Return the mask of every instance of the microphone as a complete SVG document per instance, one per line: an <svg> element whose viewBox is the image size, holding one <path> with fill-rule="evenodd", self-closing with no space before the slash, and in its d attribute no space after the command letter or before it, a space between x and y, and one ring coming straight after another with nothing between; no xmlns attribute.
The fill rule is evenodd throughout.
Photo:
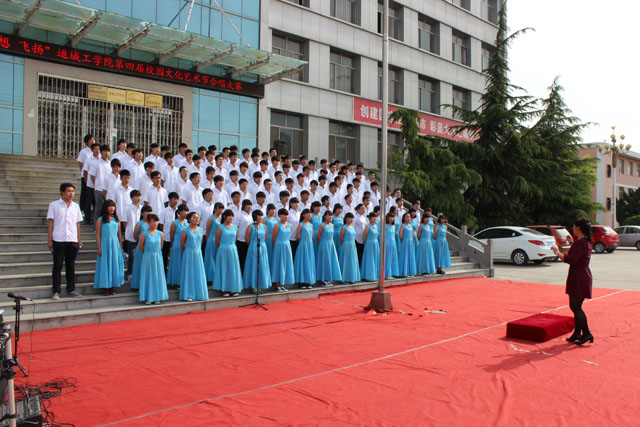
<svg viewBox="0 0 640 427"><path fill-rule="evenodd" d="M8 297L10 298L22 300L27 301L32 301L32 299L19 295L17 295L13 293L8 293Z"/></svg>

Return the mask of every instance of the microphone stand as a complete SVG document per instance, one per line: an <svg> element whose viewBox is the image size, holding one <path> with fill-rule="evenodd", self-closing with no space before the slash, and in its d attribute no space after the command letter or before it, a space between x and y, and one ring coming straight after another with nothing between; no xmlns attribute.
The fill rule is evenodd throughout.
<svg viewBox="0 0 640 427"><path fill-rule="evenodd" d="M256 229L256 234L257 256L257 263L256 286L256 297L253 305L260 307L267 312L269 309L259 302L259 297L261 293L259 286L260 263L260 259L261 247L258 226L259 228L259 223L257 220L254 224Z"/></svg>
<svg viewBox="0 0 640 427"><path fill-rule="evenodd" d="M25 377L29 377L24 367L20 363L18 359L18 344L20 336L20 317L22 309L21 305L20 298L14 297L14 301L15 305L14 309L16 313L15 314L15 323L14 327L15 331L15 349L13 353L13 359L15 364L21 371Z"/></svg>

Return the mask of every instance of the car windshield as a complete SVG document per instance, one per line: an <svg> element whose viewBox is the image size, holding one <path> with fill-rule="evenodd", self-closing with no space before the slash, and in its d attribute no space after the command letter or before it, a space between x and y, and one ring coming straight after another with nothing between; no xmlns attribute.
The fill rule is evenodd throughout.
<svg viewBox="0 0 640 427"><path fill-rule="evenodd" d="M569 236L569 232L566 229L562 228L557 228L555 229L558 235L558 237L563 238L567 238L565 237Z"/></svg>
<svg viewBox="0 0 640 427"><path fill-rule="evenodd" d="M614 231L614 230L607 226L603 226L605 227L602 227L605 232L609 233L613 233Z"/></svg>
<svg viewBox="0 0 640 427"><path fill-rule="evenodd" d="M529 228L525 228L520 231L525 232L526 232L530 234L542 236L546 236L546 235L536 230L534 230Z"/></svg>

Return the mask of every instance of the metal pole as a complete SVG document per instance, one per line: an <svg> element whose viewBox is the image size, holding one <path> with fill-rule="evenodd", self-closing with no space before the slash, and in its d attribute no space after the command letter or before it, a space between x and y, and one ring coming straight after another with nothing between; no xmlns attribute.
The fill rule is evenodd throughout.
<svg viewBox="0 0 640 427"><path fill-rule="evenodd" d="M613 218L612 223L612 228L616 228L616 214L617 194L616 196L617 190L616 186L617 164L617 155L615 151L615 145L612 154L612 170L613 184L612 207Z"/></svg>

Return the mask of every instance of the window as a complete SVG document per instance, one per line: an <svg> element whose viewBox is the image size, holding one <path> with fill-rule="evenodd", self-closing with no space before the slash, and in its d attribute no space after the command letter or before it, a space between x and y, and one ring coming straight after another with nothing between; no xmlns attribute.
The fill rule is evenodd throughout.
<svg viewBox="0 0 640 427"><path fill-rule="evenodd" d="M629 175L632 176L633 176L633 164L630 160L629 162Z"/></svg>
<svg viewBox="0 0 640 427"><path fill-rule="evenodd" d="M638 164L637 162L636 176L640 177L640 161Z"/></svg>
<svg viewBox="0 0 640 427"><path fill-rule="evenodd" d="M612 173L612 167L611 165L607 165L607 177L611 177Z"/></svg>
<svg viewBox="0 0 640 427"><path fill-rule="evenodd" d="M465 34L455 30L453 30L452 35L452 57L453 61L460 63L467 66L471 66L470 43L470 37Z"/></svg>
<svg viewBox="0 0 640 427"><path fill-rule="evenodd" d="M402 15L403 11L402 6L389 0L388 33L389 36L397 40L403 41L403 25ZM383 20L384 8L383 2L380 0L378 2L378 16L377 25L378 33L382 34L383 32L382 24Z"/></svg>
<svg viewBox="0 0 640 427"><path fill-rule="evenodd" d="M389 102L392 103L402 105L403 103L403 73L401 69L395 67L389 66ZM378 62L378 99L382 100L382 63Z"/></svg>
<svg viewBox="0 0 640 427"><path fill-rule="evenodd" d="M606 207L607 211L610 211L612 206L612 202L610 197L609 196L606 200Z"/></svg>
<svg viewBox="0 0 640 427"><path fill-rule="evenodd" d="M23 85L24 67L22 58L9 55L0 54L0 74L3 80L0 84L0 153L17 154L22 154L23 142L23 94L24 90Z"/></svg>
<svg viewBox="0 0 640 427"><path fill-rule="evenodd" d="M497 24L498 22L498 0L482 0L482 17L492 23Z"/></svg>
<svg viewBox="0 0 640 427"><path fill-rule="evenodd" d="M357 127L349 124L332 121L329 122L329 157L331 158L340 160L342 163L353 162L355 163L359 161L358 152Z"/></svg>
<svg viewBox="0 0 640 427"><path fill-rule="evenodd" d="M308 7L309 7L309 0L284 0L301 6Z"/></svg>
<svg viewBox="0 0 640 427"><path fill-rule="evenodd" d="M304 117L300 115L272 110L271 113L271 129L270 133L271 147L275 147L278 153L283 153L296 158L306 153L304 146Z"/></svg>
<svg viewBox="0 0 640 427"><path fill-rule="evenodd" d="M347 53L331 50L330 59L330 88L357 94L359 90L358 87L358 68L359 62L357 58Z"/></svg>
<svg viewBox="0 0 640 427"><path fill-rule="evenodd" d="M470 0L452 0L452 3L457 5L467 10L470 10Z"/></svg>
<svg viewBox="0 0 640 427"><path fill-rule="evenodd" d="M425 16L420 15L418 24L419 34L419 47L435 54L439 54L439 24L435 21Z"/></svg>
<svg viewBox="0 0 640 427"><path fill-rule="evenodd" d="M388 131L388 137L387 141L388 145L388 153L389 167L393 166L390 161L396 153L404 153L404 141L401 136L401 133L396 131ZM382 162L382 132L380 128L377 132L378 146L378 156L377 156L380 167Z"/></svg>
<svg viewBox="0 0 640 427"><path fill-rule="evenodd" d="M360 0L331 0L331 16L346 21L353 23L353 24L360 25L360 21L359 17L360 13Z"/></svg>
<svg viewBox="0 0 640 427"><path fill-rule="evenodd" d="M488 68L490 59L494 49L493 47L483 42L482 47L482 69L483 71L487 69Z"/></svg>
<svg viewBox="0 0 640 427"><path fill-rule="evenodd" d="M623 159L619 159L619 172L620 174L624 174L625 172L625 163Z"/></svg>
<svg viewBox="0 0 640 427"><path fill-rule="evenodd" d="M471 110L470 91L457 87L453 87L453 98L452 103L457 106L463 109L467 110Z"/></svg>
<svg viewBox="0 0 640 427"><path fill-rule="evenodd" d="M420 110L429 112L439 114L440 97L439 92L439 82L424 76L419 76Z"/></svg>
<svg viewBox="0 0 640 427"><path fill-rule="evenodd" d="M300 60L307 60L306 53L306 42L288 35L274 32L273 34L272 51L273 53ZM308 73L307 72L308 66L305 66L302 71L292 75L289 78L300 81L307 81L308 77Z"/></svg>

